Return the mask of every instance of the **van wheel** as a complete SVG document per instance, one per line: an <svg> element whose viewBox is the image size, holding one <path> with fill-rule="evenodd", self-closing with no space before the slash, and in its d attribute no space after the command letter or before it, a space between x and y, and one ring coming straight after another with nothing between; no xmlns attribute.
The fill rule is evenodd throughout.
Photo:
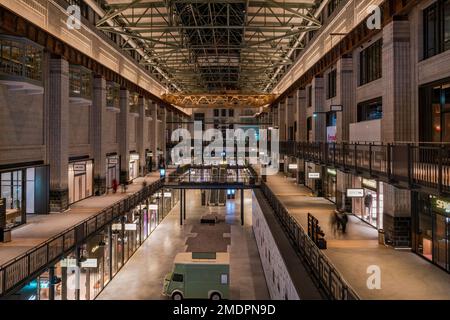
<svg viewBox="0 0 450 320"><path fill-rule="evenodd" d="M213 293L212 295L211 293L210 299L213 300L221 300L221 295L218 293Z"/></svg>
<svg viewBox="0 0 450 320"><path fill-rule="evenodd" d="M172 295L172 300L182 300L183 298L181 294L177 292L173 294Z"/></svg>

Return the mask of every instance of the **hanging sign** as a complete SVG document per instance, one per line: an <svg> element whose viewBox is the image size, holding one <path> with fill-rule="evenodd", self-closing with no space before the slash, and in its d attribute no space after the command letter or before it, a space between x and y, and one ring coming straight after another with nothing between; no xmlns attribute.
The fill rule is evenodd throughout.
<svg viewBox="0 0 450 320"><path fill-rule="evenodd" d="M136 231L137 229L137 225L134 223L130 224L125 224L125 230L128 231Z"/></svg>
<svg viewBox="0 0 450 320"><path fill-rule="evenodd" d="M86 164L82 163L84 164L74 164L73 166L73 170L77 172L85 172L86 170Z"/></svg>
<svg viewBox="0 0 450 320"><path fill-rule="evenodd" d="M98 264L97 259L87 259L86 261L82 262L80 266L83 268L97 268L98 266Z"/></svg>
<svg viewBox="0 0 450 320"><path fill-rule="evenodd" d="M112 230L122 230L122 224L118 223L117 224L113 224L112 226Z"/></svg>
<svg viewBox="0 0 450 320"><path fill-rule="evenodd" d="M298 165L296 164L289 164L288 168L292 170L297 170L298 169Z"/></svg>
<svg viewBox="0 0 450 320"><path fill-rule="evenodd" d="M320 179L320 173L319 173L312 172L308 173L308 178L311 179Z"/></svg>
<svg viewBox="0 0 450 320"><path fill-rule="evenodd" d="M149 210L158 210L158 205L156 204L150 204L149 206Z"/></svg>
<svg viewBox="0 0 450 320"><path fill-rule="evenodd" d="M117 164L118 164L118 158L116 157L112 158L108 158L108 163L110 164L114 164L112 165Z"/></svg>
<svg viewBox="0 0 450 320"><path fill-rule="evenodd" d="M364 189L347 189L347 197L350 198L363 198L364 196Z"/></svg>

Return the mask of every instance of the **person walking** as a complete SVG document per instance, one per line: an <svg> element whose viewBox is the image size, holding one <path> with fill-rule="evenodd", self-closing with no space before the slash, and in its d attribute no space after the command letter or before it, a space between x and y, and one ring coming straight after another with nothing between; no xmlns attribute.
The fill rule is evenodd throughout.
<svg viewBox="0 0 450 320"><path fill-rule="evenodd" d="M116 179L113 179L112 184L113 193L116 193L118 188L118 183Z"/></svg>
<svg viewBox="0 0 450 320"><path fill-rule="evenodd" d="M348 215L345 213L344 213L341 219L341 223L342 231L345 235L346 231L348 220Z"/></svg>

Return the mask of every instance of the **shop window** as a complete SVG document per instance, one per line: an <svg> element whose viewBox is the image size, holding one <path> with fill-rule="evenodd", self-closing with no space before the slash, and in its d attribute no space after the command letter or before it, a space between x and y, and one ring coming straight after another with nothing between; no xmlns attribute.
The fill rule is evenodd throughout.
<svg viewBox="0 0 450 320"><path fill-rule="evenodd" d="M423 11L424 27L423 31L424 37L424 58L426 59L450 49L450 0L438 0Z"/></svg>
<svg viewBox="0 0 450 320"><path fill-rule="evenodd" d="M361 86L376 80L382 77L382 40L380 39L373 44L367 48L360 52L359 67L359 82L360 86Z"/></svg>
<svg viewBox="0 0 450 320"><path fill-rule="evenodd" d="M337 113L335 112L330 112L326 114L327 121L327 127L332 127L337 125Z"/></svg>
<svg viewBox="0 0 450 320"><path fill-rule="evenodd" d="M368 121L381 119L383 115L382 103L382 99L381 97L374 100L372 100L364 102L358 104L358 122Z"/></svg>
<svg viewBox="0 0 450 320"><path fill-rule="evenodd" d="M308 142L312 141L312 117L308 117L307 120L307 140Z"/></svg>
<svg viewBox="0 0 450 320"><path fill-rule="evenodd" d="M337 93L337 69L333 70L327 75L327 99L330 99L336 97Z"/></svg>
<svg viewBox="0 0 450 320"><path fill-rule="evenodd" d="M307 94L308 102L308 107L311 107L312 105L312 86L308 86L308 90L307 88L308 92Z"/></svg>
<svg viewBox="0 0 450 320"><path fill-rule="evenodd" d="M42 65L43 51L41 47L26 39L1 35L0 38L0 74L6 74L6 75L18 77L33 81L40 82L42 81Z"/></svg>
<svg viewBox="0 0 450 320"><path fill-rule="evenodd" d="M426 142L434 142L438 143L445 142L450 142L450 83L440 85L420 88L420 105L419 112L421 141Z"/></svg>
<svg viewBox="0 0 450 320"><path fill-rule="evenodd" d="M80 97L88 99L92 99L92 72L84 67L76 65L70 65L69 71L69 75L70 91L69 90L70 97Z"/></svg>

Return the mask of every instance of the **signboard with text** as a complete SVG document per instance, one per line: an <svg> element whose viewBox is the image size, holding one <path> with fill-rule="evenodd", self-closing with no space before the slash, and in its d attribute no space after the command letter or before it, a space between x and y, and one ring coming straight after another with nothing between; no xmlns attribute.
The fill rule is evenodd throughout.
<svg viewBox="0 0 450 320"><path fill-rule="evenodd" d="M319 172L315 173L317 172L311 172L309 173L308 174L308 179L320 179L320 175L321 176Z"/></svg>
<svg viewBox="0 0 450 320"><path fill-rule="evenodd" d="M364 189L347 189L347 197L350 198L363 198L364 196Z"/></svg>

